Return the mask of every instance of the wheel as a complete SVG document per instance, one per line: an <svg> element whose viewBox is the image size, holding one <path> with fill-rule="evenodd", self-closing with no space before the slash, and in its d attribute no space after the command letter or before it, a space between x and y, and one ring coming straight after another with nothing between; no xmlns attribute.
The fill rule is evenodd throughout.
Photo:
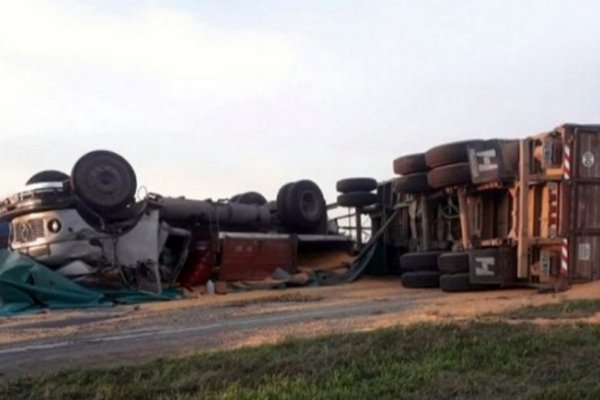
<svg viewBox="0 0 600 400"><path fill-rule="evenodd" d="M427 172L429 169L425 161L425 157L424 153L417 153L404 156L397 158L393 161L393 169L394 173L401 175L405 175L422 172Z"/></svg>
<svg viewBox="0 0 600 400"><path fill-rule="evenodd" d="M69 176L63 172L55 170L45 170L37 173L30 177L26 184L27 185L35 184L39 183L56 182L63 182L69 180Z"/></svg>
<svg viewBox="0 0 600 400"><path fill-rule="evenodd" d="M443 292L459 292L476 291L493 289L497 287L493 285L488 285L474 284L470 283L470 277L468 273L461 273L457 274L445 274L441 275L440 280L440 286Z"/></svg>
<svg viewBox="0 0 600 400"><path fill-rule="evenodd" d="M439 189L446 187L466 185L472 183L469 163L460 163L434 168L427 175L427 179L429 186Z"/></svg>
<svg viewBox="0 0 600 400"><path fill-rule="evenodd" d="M288 207L287 214L295 221L297 225L308 228L313 227L319 223L326 212L326 204L322 193L317 184L309 180L302 180L293 184L287 191Z"/></svg>
<svg viewBox="0 0 600 400"><path fill-rule="evenodd" d="M329 225L329 221L326 213L325 213L319 222L310 232L310 233L317 234L322 234L326 235L328 232Z"/></svg>
<svg viewBox="0 0 600 400"><path fill-rule="evenodd" d="M377 197L374 193L366 192L350 192L342 194L337 197L337 202L339 206L346 207L362 207L371 205L377 203Z"/></svg>
<svg viewBox="0 0 600 400"><path fill-rule="evenodd" d="M470 140L466 141L463 141L446 144L434 147L429 150L425 153L425 160L428 167L435 168L446 165L466 162L468 161L467 146L473 145L482 142L481 140Z"/></svg>
<svg viewBox="0 0 600 400"><path fill-rule="evenodd" d="M441 254L438 258L438 268L442 274L452 274L469 273L469 254L465 252L450 252Z"/></svg>
<svg viewBox="0 0 600 400"><path fill-rule="evenodd" d="M403 271L438 271L438 256L443 253L439 251L431 251L429 252L420 252L406 253L400 257L400 265Z"/></svg>
<svg viewBox="0 0 600 400"><path fill-rule="evenodd" d="M409 288L434 288L439 287L440 283L440 273L437 271L422 271L418 272L408 272L404 273L401 277L402 283L403 286Z"/></svg>
<svg viewBox="0 0 600 400"><path fill-rule="evenodd" d="M136 176L132 167L124 158L117 154L109 151L100 150L88 153L80 158L73 168L71 175L71 183L75 192L82 201L97 211L113 211L125 206L133 201L137 186Z"/></svg>
<svg viewBox="0 0 600 400"><path fill-rule="evenodd" d="M416 173L395 178L393 182L393 188L396 193L412 193L410 194L426 193L432 191L432 187L428 184L427 173L423 172L424 173Z"/></svg>
<svg viewBox="0 0 600 400"><path fill-rule="evenodd" d="M293 182L284 185L279 189L276 200L276 205L277 215L281 223L285 225L284 221L288 220L286 211L287 205L287 193L288 189L292 186Z"/></svg>
<svg viewBox="0 0 600 400"><path fill-rule="evenodd" d="M321 222L323 217L326 213L326 204L320 188L313 182L309 180L301 180L290 185L286 190L281 202L285 210L282 214L283 217L282 222L288 229L292 230L305 231L313 229ZM278 196L278 209L279 207L279 194Z"/></svg>
<svg viewBox="0 0 600 400"><path fill-rule="evenodd" d="M261 206L267 204L266 198L261 194L257 192L247 192L234 196L230 201L232 202L249 205L256 205Z"/></svg>
<svg viewBox="0 0 600 400"><path fill-rule="evenodd" d="M341 193L360 192L369 192L375 190L377 187L377 181L372 178L347 178L337 182L336 187L337 191Z"/></svg>

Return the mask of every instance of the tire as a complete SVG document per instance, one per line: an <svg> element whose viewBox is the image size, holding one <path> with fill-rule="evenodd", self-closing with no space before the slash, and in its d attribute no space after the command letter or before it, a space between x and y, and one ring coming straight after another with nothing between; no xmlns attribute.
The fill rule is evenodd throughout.
<svg viewBox="0 0 600 400"><path fill-rule="evenodd" d="M422 172L427 172L429 169L425 161L425 157L424 153L417 153L404 156L397 158L393 161L393 169L394 173L401 175L405 175Z"/></svg>
<svg viewBox="0 0 600 400"><path fill-rule="evenodd" d="M393 182L393 188L396 193L407 193L411 194L426 193L432 191L432 187L428 184L427 173L423 172L424 173L416 173L395 178Z"/></svg>
<svg viewBox="0 0 600 400"><path fill-rule="evenodd" d="M341 193L360 192L369 192L375 190L377 187L377 181L372 178L348 178L339 181L336 183L336 187L337 191Z"/></svg>
<svg viewBox="0 0 600 400"><path fill-rule="evenodd" d="M450 275L454 274L469 273L469 254L465 252L450 252L441 254L438 258L438 267L441 273Z"/></svg>
<svg viewBox="0 0 600 400"><path fill-rule="evenodd" d="M318 226L326 212L326 204L322 193L320 189L313 181L307 180L301 180L290 185L285 191L285 196L282 200L285 209L283 223L289 230L305 231L309 231Z"/></svg>
<svg viewBox="0 0 600 400"><path fill-rule="evenodd" d="M262 206L267 204L267 199L261 194L257 192L247 192L235 196L229 201L241 204Z"/></svg>
<svg viewBox="0 0 600 400"><path fill-rule="evenodd" d="M288 189L292 186L293 182L286 184L282 186L278 192L276 200L276 208L278 217L281 223L285 225L284 221L288 220L286 211L287 205L287 193Z"/></svg>
<svg viewBox="0 0 600 400"><path fill-rule="evenodd" d="M401 277L402 285L407 288L435 288L440 286L440 273L437 271L422 271L418 272L410 272L404 273Z"/></svg>
<svg viewBox="0 0 600 400"><path fill-rule="evenodd" d="M317 234L321 234L326 235L328 232L329 222L327 214L324 214L321 220L311 231L310 233Z"/></svg>
<svg viewBox="0 0 600 400"><path fill-rule="evenodd" d="M470 140L466 141L463 141L446 144L434 147L429 150L425 153L425 160L428 167L432 168L436 168L441 166L459 163L468 162L467 146L482 142L481 140Z"/></svg>
<svg viewBox="0 0 600 400"><path fill-rule="evenodd" d="M440 280L440 286L443 292L459 292L476 291L487 290L492 289L497 287L492 285L470 284L470 278L468 273L460 273L458 274L445 274L441 275Z"/></svg>
<svg viewBox="0 0 600 400"><path fill-rule="evenodd" d="M71 177L71 184L75 192L82 201L95 210L101 212L115 211L134 201L137 185L136 175L130 164L121 156L113 152L103 150L89 152L78 160L72 170Z"/></svg>
<svg viewBox="0 0 600 400"><path fill-rule="evenodd" d="M35 184L39 183L56 182L63 182L69 180L69 176L63 172L55 170L45 170L37 173L30 177L26 184L27 185Z"/></svg>
<svg viewBox="0 0 600 400"><path fill-rule="evenodd" d="M339 206L346 207L363 207L378 203L377 202L377 196L373 193L356 191L358 192L351 192L342 194L337 197L337 202Z"/></svg>
<svg viewBox="0 0 600 400"><path fill-rule="evenodd" d="M459 163L435 168L430 171L427 175L428 184L433 188L440 189L445 187L460 186L470 184L472 183L469 163Z"/></svg>
<svg viewBox="0 0 600 400"><path fill-rule="evenodd" d="M402 270L407 271L438 271L438 257L443 253L438 251L432 251L430 252L420 252L406 253L400 257L400 266Z"/></svg>

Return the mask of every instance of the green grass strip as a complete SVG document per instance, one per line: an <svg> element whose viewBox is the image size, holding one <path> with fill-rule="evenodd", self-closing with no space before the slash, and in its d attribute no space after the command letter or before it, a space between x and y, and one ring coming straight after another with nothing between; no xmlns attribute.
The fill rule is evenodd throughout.
<svg viewBox="0 0 600 400"><path fill-rule="evenodd" d="M307 340L291 340L280 344L198 355L182 359L160 360L140 366L105 369L69 371L34 378L19 379L0 385L0 399L236 399L541 399L600 399L600 327L584 324L566 324L542 327L529 324L483 323L435 325L427 324L380 330L372 332L330 336Z"/></svg>
<svg viewBox="0 0 600 400"><path fill-rule="evenodd" d="M514 310L499 314L500 316L512 319L531 319L535 318L558 319L572 319L589 317L594 315L600 311L600 300L596 299L585 299L581 300L567 300L556 303L537 306L527 306Z"/></svg>

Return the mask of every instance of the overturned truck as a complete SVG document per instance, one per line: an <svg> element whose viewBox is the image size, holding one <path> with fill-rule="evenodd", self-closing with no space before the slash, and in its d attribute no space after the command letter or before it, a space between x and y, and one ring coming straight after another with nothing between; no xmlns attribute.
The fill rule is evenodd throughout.
<svg viewBox="0 0 600 400"><path fill-rule="evenodd" d="M397 220L396 243L407 250L400 260L405 285L411 287L440 287L448 292L512 286L522 284L546 289L563 290L572 282L595 280L600 276L600 168L598 161L600 154L600 125L565 124L551 131L520 140L472 140L441 145L424 153L400 157L394 161L394 172L402 175L393 181L399 200L396 207L401 210Z"/></svg>
<svg viewBox="0 0 600 400"><path fill-rule="evenodd" d="M179 281L191 285L203 284L215 271L215 267L223 266L222 276L227 276L227 265L232 279L239 275L230 271L243 263L248 271L251 261L257 259L267 265L261 270L242 273L242 277L263 279L278 266L293 272L296 252L300 242L313 243L326 236L327 243L348 244L348 238L337 234L328 224L326 203L318 186L308 179L283 185L277 196L277 201L269 202L257 192L247 192L222 201L198 200L149 194L136 202L137 180L133 167L122 157L110 151L94 151L79 158L69 175L56 171L44 171L33 176L27 183L26 189L4 200L0 205L0 219L11 223L10 247L72 279L92 284L105 285L115 281L141 291L159 293L164 285L172 285Z"/></svg>

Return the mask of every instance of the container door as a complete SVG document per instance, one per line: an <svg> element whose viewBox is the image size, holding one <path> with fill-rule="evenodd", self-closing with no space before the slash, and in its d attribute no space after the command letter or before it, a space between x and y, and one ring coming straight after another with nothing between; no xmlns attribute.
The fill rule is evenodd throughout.
<svg viewBox="0 0 600 400"><path fill-rule="evenodd" d="M571 205L570 216L571 222L569 259L572 267L570 273L572 280L591 280L600 278L600 126L573 126L572 154L570 165L572 170L571 179Z"/></svg>

